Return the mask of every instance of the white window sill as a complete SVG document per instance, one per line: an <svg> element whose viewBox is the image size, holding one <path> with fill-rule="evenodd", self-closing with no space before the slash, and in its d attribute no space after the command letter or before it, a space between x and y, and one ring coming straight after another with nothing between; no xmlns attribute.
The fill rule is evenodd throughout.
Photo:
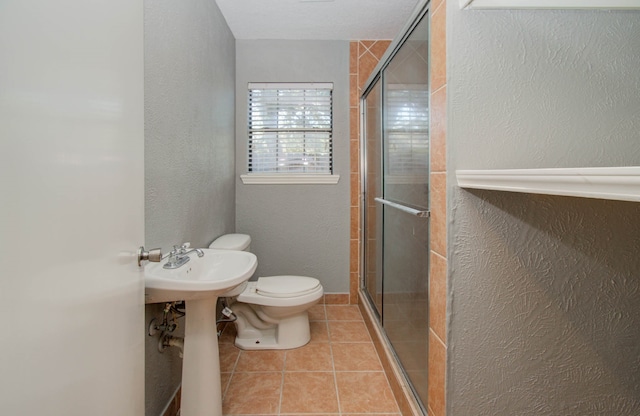
<svg viewBox="0 0 640 416"><path fill-rule="evenodd" d="M294 184L337 184L340 177L339 175L321 174L245 174L239 176L244 184Z"/></svg>

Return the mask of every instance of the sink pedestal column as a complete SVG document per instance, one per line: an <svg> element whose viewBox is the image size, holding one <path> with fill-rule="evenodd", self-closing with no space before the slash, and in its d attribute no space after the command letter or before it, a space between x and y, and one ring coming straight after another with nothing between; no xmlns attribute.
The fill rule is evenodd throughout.
<svg viewBox="0 0 640 416"><path fill-rule="evenodd" d="M222 404L219 355L216 321L216 310L217 296L212 296L204 299L186 301L185 331L182 378L181 409L181 416L222 416Z"/></svg>

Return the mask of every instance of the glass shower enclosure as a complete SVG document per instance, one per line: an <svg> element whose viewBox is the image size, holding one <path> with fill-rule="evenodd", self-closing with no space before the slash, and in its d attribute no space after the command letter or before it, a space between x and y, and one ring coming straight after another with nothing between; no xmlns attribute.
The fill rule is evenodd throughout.
<svg viewBox="0 0 640 416"><path fill-rule="evenodd" d="M366 86L361 100L362 116L363 179L362 240L363 287L367 300L377 315L380 324L419 402L426 408L427 396L429 244L429 41L429 14L426 6L387 55Z"/></svg>

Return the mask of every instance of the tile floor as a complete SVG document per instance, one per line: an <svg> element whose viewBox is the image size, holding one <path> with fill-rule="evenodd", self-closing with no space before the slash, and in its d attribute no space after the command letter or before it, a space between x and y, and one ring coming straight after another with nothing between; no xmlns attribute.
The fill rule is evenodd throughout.
<svg viewBox="0 0 640 416"><path fill-rule="evenodd" d="M220 339L220 351L223 398L223 414L228 415L363 415L368 414L385 415L401 415L357 305L332 305L318 304L310 309L311 342L299 349L272 351L243 351L233 346L234 326L228 324Z"/></svg>

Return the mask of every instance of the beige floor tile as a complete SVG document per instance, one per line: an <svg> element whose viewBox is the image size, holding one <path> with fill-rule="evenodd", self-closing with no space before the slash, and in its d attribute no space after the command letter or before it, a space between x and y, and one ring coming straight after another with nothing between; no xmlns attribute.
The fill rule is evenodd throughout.
<svg viewBox="0 0 640 416"><path fill-rule="evenodd" d="M336 375L340 405L342 413L398 413L399 410L392 393L384 373L380 372L337 372Z"/></svg>
<svg viewBox="0 0 640 416"><path fill-rule="evenodd" d="M330 338L332 342L372 342L365 325L364 322L354 321L328 321Z"/></svg>
<svg viewBox="0 0 640 416"><path fill-rule="evenodd" d="M229 343L233 344L235 342L235 338L237 334L235 324L231 323L227 323L220 337L219 338L219 342L222 343Z"/></svg>
<svg viewBox="0 0 640 416"><path fill-rule="evenodd" d="M259 351L241 351L235 370L235 372L252 372L275 371L284 371L284 362L285 350L261 350Z"/></svg>
<svg viewBox="0 0 640 416"><path fill-rule="evenodd" d="M335 413L339 412L333 372L284 372L284 378L281 408L282 413Z"/></svg>
<svg viewBox="0 0 640 416"><path fill-rule="evenodd" d="M285 371L333 371L331 348L329 343L311 343L300 348L287 351L285 359Z"/></svg>
<svg viewBox="0 0 640 416"><path fill-rule="evenodd" d="M349 320L362 321L363 319L357 305L326 305L327 320Z"/></svg>
<svg viewBox="0 0 640 416"><path fill-rule="evenodd" d="M240 351L238 348L231 344L225 343L219 343L219 348L220 366L221 372L229 372L233 371L236 365Z"/></svg>
<svg viewBox="0 0 640 416"><path fill-rule="evenodd" d="M316 304L310 308L308 312L309 314L309 320L312 321L319 321L326 320L325 305L323 304Z"/></svg>
<svg viewBox="0 0 640 416"><path fill-rule="evenodd" d="M224 415L247 414L259 415L276 414L279 412L279 405L281 393L282 379L282 373L277 373L234 373L223 401L223 411Z"/></svg>
<svg viewBox="0 0 640 416"><path fill-rule="evenodd" d="M317 321L313 322L310 322L311 343L318 342L328 342L329 340L328 330L326 321Z"/></svg>
<svg viewBox="0 0 640 416"><path fill-rule="evenodd" d="M372 416L372 413L342 413L342 415L355 416ZM402 414L399 412L397 413L375 413L375 416L399 416Z"/></svg>
<svg viewBox="0 0 640 416"><path fill-rule="evenodd" d="M382 366L372 343L331 343L335 369L335 371L383 371Z"/></svg>
<svg viewBox="0 0 640 416"><path fill-rule="evenodd" d="M222 396L223 398L225 394L232 376L232 373L221 373L221 388Z"/></svg>

